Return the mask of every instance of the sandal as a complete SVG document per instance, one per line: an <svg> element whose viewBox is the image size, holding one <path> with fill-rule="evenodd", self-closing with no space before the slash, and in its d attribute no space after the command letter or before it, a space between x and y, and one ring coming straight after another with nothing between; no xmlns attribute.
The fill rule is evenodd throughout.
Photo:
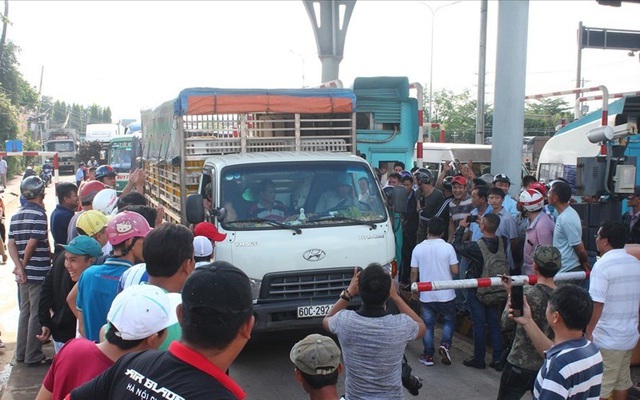
<svg viewBox="0 0 640 400"><path fill-rule="evenodd" d="M44 357L38 362L31 363L27 363L25 364L29 367L35 367L45 365L49 365L52 363L53 359L53 357L42 356Z"/></svg>

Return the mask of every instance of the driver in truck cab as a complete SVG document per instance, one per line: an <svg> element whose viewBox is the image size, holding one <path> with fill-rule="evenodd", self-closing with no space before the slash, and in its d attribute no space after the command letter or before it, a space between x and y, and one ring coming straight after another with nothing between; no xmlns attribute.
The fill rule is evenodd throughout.
<svg viewBox="0 0 640 400"><path fill-rule="evenodd" d="M258 182L257 189L258 201L251 206L249 213L251 217L279 221L284 221L289 213L286 206L281 202L276 199L276 188L274 183L268 179Z"/></svg>

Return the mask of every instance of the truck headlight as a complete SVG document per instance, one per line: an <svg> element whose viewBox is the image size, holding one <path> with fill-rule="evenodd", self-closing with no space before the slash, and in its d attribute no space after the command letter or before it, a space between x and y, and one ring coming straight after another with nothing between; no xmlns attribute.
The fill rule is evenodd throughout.
<svg viewBox="0 0 640 400"><path fill-rule="evenodd" d="M259 297L261 286L262 280L250 278L250 282L252 291L252 297L254 301Z"/></svg>

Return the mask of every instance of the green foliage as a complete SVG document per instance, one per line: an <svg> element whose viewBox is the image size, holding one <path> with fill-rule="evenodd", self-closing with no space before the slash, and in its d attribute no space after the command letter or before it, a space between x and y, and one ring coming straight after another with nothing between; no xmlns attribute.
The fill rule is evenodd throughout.
<svg viewBox="0 0 640 400"><path fill-rule="evenodd" d="M455 93L450 90L444 89L433 93L432 122L443 124L445 128L445 141L450 142L475 143L477 100L472 97L470 90L466 89L460 93ZM550 98L528 103L525 106L524 136L536 136L551 135L555 132L555 128L564 118L569 122L573 121L568 103L560 98ZM485 137L491 137L493 117L493 110L491 104L485 104ZM428 119L429 99L426 97L424 106L426 119ZM432 130L431 141L438 141L439 133Z"/></svg>
<svg viewBox="0 0 640 400"><path fill-rule="evenodd" d="M17 60L17 56L20 51L20 47L9 41L5 43L0 64L0 87L4 93L8 96L13 105L24 107L27 109L36 109L38 101L38 95L34 88L29 85L18 69L19 64Z"/></svg>

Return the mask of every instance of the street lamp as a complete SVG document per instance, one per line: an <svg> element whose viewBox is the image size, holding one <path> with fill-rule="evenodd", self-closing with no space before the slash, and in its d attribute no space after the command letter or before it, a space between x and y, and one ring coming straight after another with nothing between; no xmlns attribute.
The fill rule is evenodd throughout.
<svg viewBox="0 0 640 400"><path fill-rule="evenodd" d="M304 89L305 85L305 64L306 58L307 58L312 55L315 55L315 53L304 56L296 52L291 49L288 49L290 53L300 58L301 62L302 70L302 86Z"/></svg>
<svg viewBox="0 0 640 400"><path fill-rule="evenodd" d="M419 0L419 3L427 7L431 13L432 18L431 33L430 58L430 67L429 90L429 112L428 131L428 135L430 141L431 139L432 110L433 92L433 58L434 36L435 16L438 10L461 2L462 1L457 1L439 6L434 9L425 2Z"/></svg>

